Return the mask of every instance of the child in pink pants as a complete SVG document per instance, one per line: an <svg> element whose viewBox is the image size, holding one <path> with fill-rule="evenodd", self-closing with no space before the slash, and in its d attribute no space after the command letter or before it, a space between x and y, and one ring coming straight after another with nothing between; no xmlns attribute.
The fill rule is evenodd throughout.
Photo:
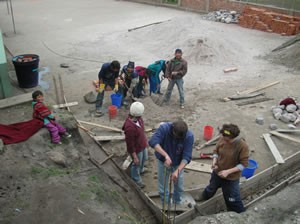
<svg viewBox="0 0 300 224"><path fill-rule="evenodd" d="M43 94L40 90L36 91L32 94L33 102L32 101L33 110L33 118L39 119L43 121L44 122L44 126L47 128L51 135L53 145L54 144L62 144L60 140L61 139L60 135L62 135L68 138L72 137L71 136L66 130L65 128L64 128L56 121L54 116L49 109L43 102Z"/></svg>

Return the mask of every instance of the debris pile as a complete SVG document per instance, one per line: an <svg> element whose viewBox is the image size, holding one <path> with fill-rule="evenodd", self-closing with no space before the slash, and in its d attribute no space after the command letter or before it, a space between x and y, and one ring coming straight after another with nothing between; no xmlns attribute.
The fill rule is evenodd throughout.
<svg viewBox="0 0 300 224"><path fill-rule="evenodd" d="M238 19L240 15L240 14L235 11L220 10L218 11L214 11L209 13L205 16L203 17L204 19L213 21L227 23L227 24L232 23L238 23Z"/></svg>
<svg viewBox="0 0 300 224"><path fill-rule="evenodd" d="M300 17L291 16L273 12L263 9L247 6L243 10L242 16L239 17L238 24L243 27L248 28L256 29L261 31L277 33L283 35L294 35L300 33Z"/></svg>
<svg viewBox="0 0 300 224"><path fill-rule="evenodd" d="M293 122L296 126L296 124L300 123L300 105L296 103L295 99L291 98L287 98L283 100L282 100L278 106L273 106L271 109L272 112L275 118L284 122L284 123L288 123Z"/></svg>

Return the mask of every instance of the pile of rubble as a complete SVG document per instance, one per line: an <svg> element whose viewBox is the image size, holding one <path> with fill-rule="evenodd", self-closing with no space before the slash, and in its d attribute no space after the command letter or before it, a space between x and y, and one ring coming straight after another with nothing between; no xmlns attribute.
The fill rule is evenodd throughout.
<svg viewBox="0 0 300 224"><path fill-rule="evenodd" d="M300 33L300 17L291 16L273 12L263 9L247 6L246 6L242 14L239 18L238 24L243 27L255 29L267 32L271 32L278 33L282 35L294 35Z"/></svg>
<svg viewBox="0 0 300 224"><path fill-rule="evenodd" d="M273 106L271 109L272 112L275 118L284 122L284 123L288 123L293 122L296 126L296 124L300 123L300 104L297 104L295 100L292 98L287 98L283 100L282 100L278 106Z"/></svg>
<svg viewBox="0 0 300 224"><path fill-rule="evenodd" d="M203 17L204 19L213 21L227 23L227 24L232 23L238 23L238 19L240 15L240 14L235 11L220 10L218 11L214 11L209 13Z"/></svg>

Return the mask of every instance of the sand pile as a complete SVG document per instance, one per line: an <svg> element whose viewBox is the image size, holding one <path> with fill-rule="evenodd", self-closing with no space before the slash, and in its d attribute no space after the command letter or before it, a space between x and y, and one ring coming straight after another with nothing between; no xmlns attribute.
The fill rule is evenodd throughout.
<svg viewBox="0 0 300 224"><path fill-rule="evenodd" d="M298 41L298 42L288 47L278 51L273 52L267 56L267 59L271 60L274 63L283 65L289 68L295 69L296 70L300 70L300 41Z"/></svg>

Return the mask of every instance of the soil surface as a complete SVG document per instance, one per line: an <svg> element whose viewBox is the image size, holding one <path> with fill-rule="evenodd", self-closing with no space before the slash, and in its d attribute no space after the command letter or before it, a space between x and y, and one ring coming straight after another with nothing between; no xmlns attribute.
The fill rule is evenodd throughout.
<svg viewBox="0 0 300 224"><path fill-rule="evenodd" d="M45 92L45 100L50 105L55 104L55 94L52 77L61 74L63 80L65 93L68 102L78 101L79 105L70 108L77 119L120 128L128 114L128 108L122 107L115 119L109 120L107 109L110 104L110 92L106 92L104 106L105 116L97 119L94 115L95 105L86 103L82 97L87 93L94 90L92 83L97 77L101 64L116 59L124 65L130 60L139 65L146 66L160 59L171 59L176 48L181 48L184 52L183 56L188 62L188 72L184 79L186 101L184 110L180 109L178 101L178 90L174 88L170 105L162 107L154 103L159 96L146 97L140 100L145 106L144 120L147 128L151 128L164 121L172 121L180 117L186 121L195 136L195 146L203 145L203 126L208 125L214 126L216 135L218 127L227 122L238 124L251 150L251 157L259 163L258 173L276 163L272 154L261 137L263 133L269 132L269 125L274 122L281 128L287 128L287 125L273 118L270 108L288 96L299 97L300 72L294 64L298 65L298 54L293 51L294 47L284 49L288 61L292 58L293 69L267 60L272 50L291 38L243 28L233 24L224 24L203 20L201 15L169 9L121 1L90 0L86 1L48 1L15 0L14 5L14 12L16 19L17 35L13 34L10 17L7 15L5 1L0 2L0 23L4 37L5 44L13 54L35 53L40 56L40 70L41 80L39 88ZM92 166L87 160L87 149L91 146L83 144L87 137L78 135L59 150L71 165L66 169L59 168L50 161L46 153L53 150L49 145L50 140L47 132L43 130L26 142L9 146L0 158L3 165L1 183L3 195L0 199L2 223L47 223L46 217L55 217L54 223L70 223L95 222L116 223L134 223L142 218L129 206L135 202L124 201L119 207L114 203L123 199L121 191L105 174L97 171L77 172ZM277 81L281 83L262 91L274 100L238 107L236 101L222 102L220 99L244 90ZM0 122L6 124L27 120L31 118L31 109L29 103L0 111ZM157 192L156 171L156 163L153 150L149 149L149 160L146 165L150 171L142 177L146 185L144 192ZM202 187L209 182L209 174L185 170L185 189ZM121 140L102 143L109 153L114 153L116 162L121 165L127 155L125 143ZM284 159L297 152L299 147L294 143L274 137L273 139ZM102 129L86 126L98 135L118 135ZM163 20L163 23L128 32L128 29ZM264 116L264 125L255 124L256 116ZM224 74L223 69L237 67L238 71ZM11 66L10 75L15 84L15 74ZM167 80L162 82L162 91L166 92ZM214 147L207 147L201 152L211 152ZM14 93L19 94L24 91L15 87ZM60 63L65 63L70 67L66 68L60 67ZM86 213L90 211L89 215L82 215L77 208ZM198 157L200 152L194 150L193 156ZM210 165L211 160L200 160ZM102 189L110 193L103 195ZM70 215L64 216L65 212Z"/></svg>

